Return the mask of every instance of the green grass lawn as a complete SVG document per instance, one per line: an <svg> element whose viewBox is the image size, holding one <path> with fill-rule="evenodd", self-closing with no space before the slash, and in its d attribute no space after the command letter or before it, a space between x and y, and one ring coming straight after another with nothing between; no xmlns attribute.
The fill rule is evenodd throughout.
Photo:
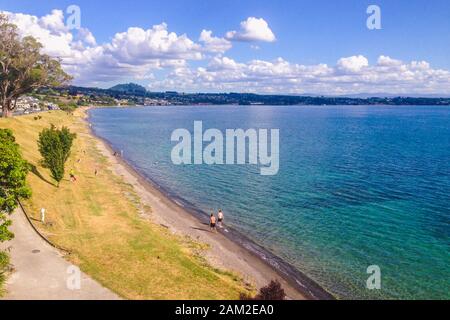
<svg viewBox="0 0 450 320"><path fill-rule="evenodd" d="M59 110L40 114L43 118L35 121L33 115L24 116L7 119L0 119L0 127L12 129L20 146L24 157L29 161L33 168L27 179L33 193L32 198L24 202L25 208L32 217L38 219L41 206L47 209L47 226L35 221L36 226L54 242L72 253L67 257L85 272L104 285L125 298L132 299L237 299L240 292L247 292L240 277L234 274L213 268L206 263L200 253L206 246L172 234L164 228L140 218L139 213L152 210L141 205L132 187L111 172L109 162L96 147L96 140L88 132L87 124L82 119L85 114L78 110L73 116ZM37 148L38 133L52 123L59 127L65 125L78 135L70 158L66 166L66 176L58 189L49 175L49 171L40 165L40 155ZM69 168L74 168L78 179L77 183L71 183L68 178ZM95 168L99 171L98 176L94 175Z"/></svg>

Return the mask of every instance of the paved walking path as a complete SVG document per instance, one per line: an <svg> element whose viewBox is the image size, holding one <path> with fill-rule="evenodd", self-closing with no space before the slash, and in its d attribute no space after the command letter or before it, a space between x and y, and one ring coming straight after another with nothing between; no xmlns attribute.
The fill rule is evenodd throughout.
<svg viewBox="0 0 450 320"><path fill-rule="evenodd" d="M47 243L33 230L21 209L18 209L11 217L13 224L11 228L16 237L11 241L0 245L0 249L11 247L10 255L14 271L8 278L6 285L7 294L3 299L40 300L106 300L119 299L119 297L83 273L81 273L81 284L80 289L70 290L67 285L68 281L70 285L77 282L70 281L73 277L73 273L69 273L72 265L62 257L61 253Z"/></svg>

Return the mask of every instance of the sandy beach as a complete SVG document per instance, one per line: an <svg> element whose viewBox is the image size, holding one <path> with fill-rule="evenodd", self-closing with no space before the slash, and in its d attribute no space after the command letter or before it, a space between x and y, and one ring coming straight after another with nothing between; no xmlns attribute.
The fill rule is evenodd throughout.
<svg viewBox="0 0 450 320"><path fill-rule="evenodd" d="M209 231L208 218L190 211L181 204L171 199L154 184L140 174L124 159L119 156L114 156L114 151L110 144L94 134L93 130L89 132L95 137L98 149L109 161L112 171L123 178L125 182L133 186L143 205L147 205L152 208L151 215L143 217L163 226L176 234L189 237L197 241L208 244L210 248L205 252L207 261L215 267L239 273L245 281L254 285L258 288L265 286L272 280L278 280L282 285L289 299L299 300L308 299L330 299L334 298L314 282L278 258L271 255L263 249L241 235L226 227L219 229L217 233ZM88 122L88 108L83 111L86 122Z"/></svg>

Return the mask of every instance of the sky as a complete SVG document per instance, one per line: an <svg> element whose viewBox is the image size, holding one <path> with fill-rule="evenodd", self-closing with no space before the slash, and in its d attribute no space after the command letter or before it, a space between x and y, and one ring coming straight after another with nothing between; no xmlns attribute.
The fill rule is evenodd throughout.
<svg viewBox="0 0 450 320"><path fill-rule="evenodd" d="M222 0L168 0L90 1L78 0L66 1L0 0L0 8L18 28L21 36L33 35L44 45L43 52L61 59L64 69L74 76L73 84L106 88L118 83L135 82L153 91L216 92L243 92L293 94L344 95L355 94L417 94L450 95L450 0L371 1L357 0L294 0L284 1ZM381 28L369 29L366 21L377 17ZM367 12L370 5L376 5L380 12L379 17ZM76 5L80 11L79 19L69 10L71 5Z"/></svg>

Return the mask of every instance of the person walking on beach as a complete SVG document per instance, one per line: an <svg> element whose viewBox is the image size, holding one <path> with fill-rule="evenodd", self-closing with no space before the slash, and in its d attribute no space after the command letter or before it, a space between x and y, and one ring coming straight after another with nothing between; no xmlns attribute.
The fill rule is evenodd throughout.
<svg viewBox="0 0 450 320"><path fill-rule="evenodd" d="M218 214L218 224L220 228L223 228L223 223L224 217L223 213L221 209L219 209Z"/></svg>
<svg viewBox="0 0 450 320"><path fill-rule="evenodd" d="M213 229L214 231L218 231L216 229L216 219L213 213L211 213L210 220L210 229L212 233Z"/></svg>

